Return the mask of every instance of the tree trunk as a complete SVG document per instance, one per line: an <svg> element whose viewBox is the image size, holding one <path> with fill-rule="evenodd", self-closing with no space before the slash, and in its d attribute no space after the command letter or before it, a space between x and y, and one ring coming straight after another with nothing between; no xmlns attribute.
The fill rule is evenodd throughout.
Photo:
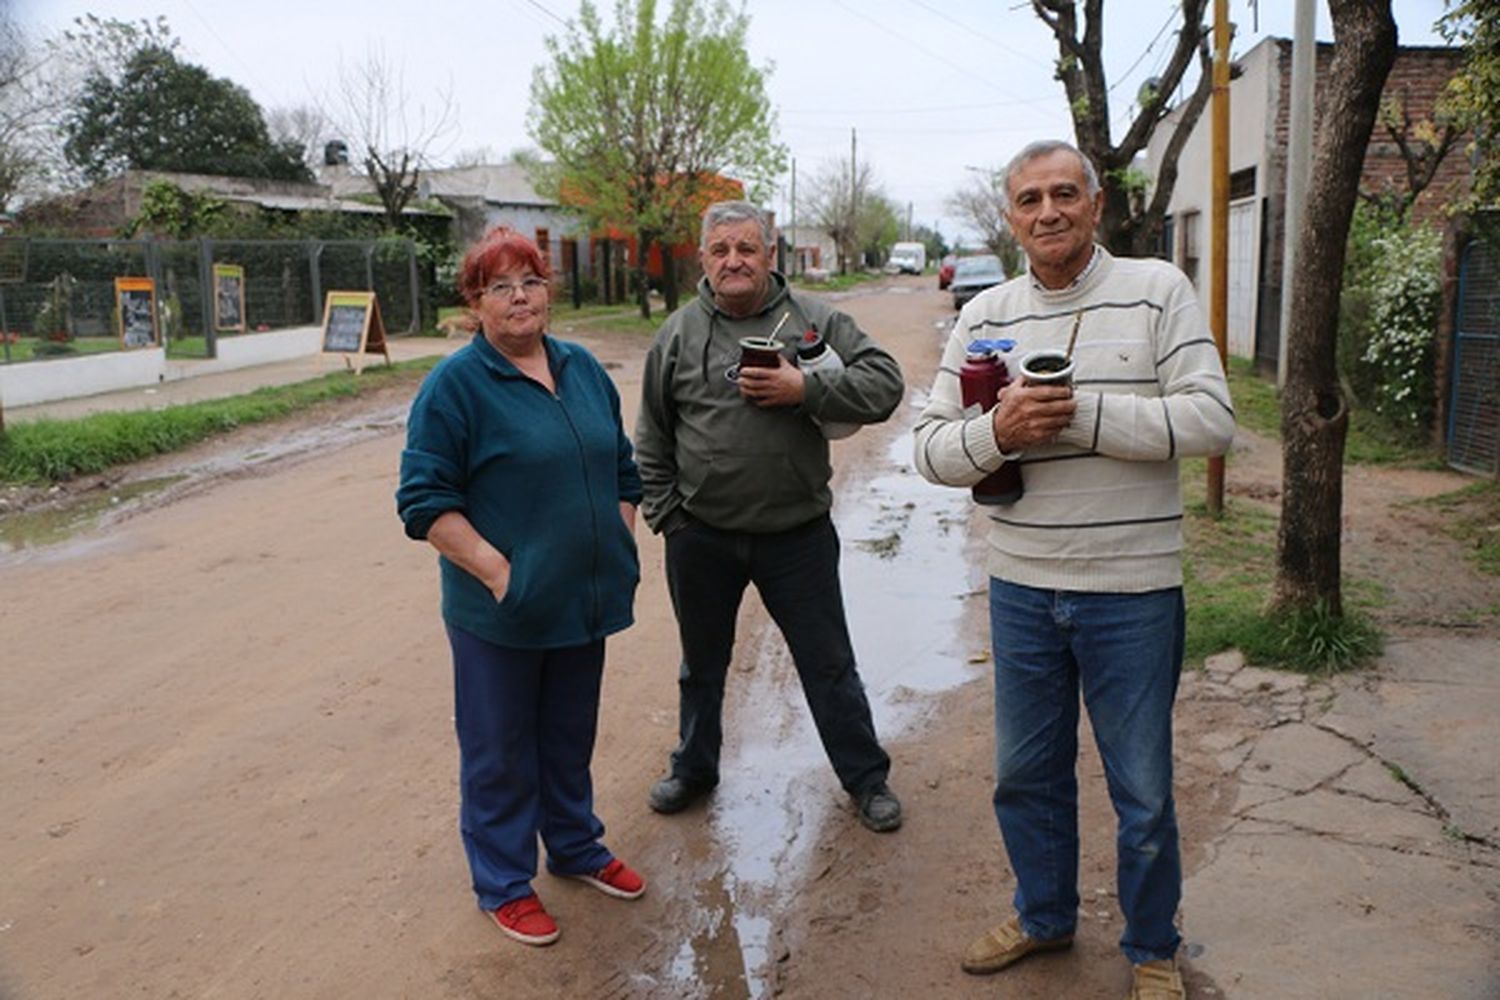
<svg viewBox="0 0 1500 1000"><path fill-rule="evenodd" d="M1282 398L1283 476L1282 513L1278 533L1278 573L1272 605L1283 611L1309 610L1321 604L1334 616L1342 615L1340 553L1343 451L1348 423L1348 406L1340 388L1336 360L1339 305L1347 237L1364 160L1386 78L1395 57L1396 31L1388 0L1330 0L1335 46L1319 120L1307 213L1297 237L1299 267L1292 280L1292 316L1287 341L1287 376Z"/></svg>
<svg viewBox="0 0 1500 1000"><path fill-rule="evenodd" d="M672 248L664 245L663 250L663 290L665 310L669 315L677 310L680 302L677 270Z"/></svg>
<svg viewBox="0 0 1500 1000"><path fill-rule="evenodd" d="M637 237L636 288L641 317L647 321L652 317L649 297L649 279L647 265L649 251L654 238L648 231L640 230Z"/></svg>
<svg viewBox="0 0 1500 1000"><path fill-rule="evenodd" d="M1134 229L1129 194L1113 181L1101 177L1105 198L1099 229L1100 240L1112 254L1119 256L1133 256L1132 236Z"/></svg>

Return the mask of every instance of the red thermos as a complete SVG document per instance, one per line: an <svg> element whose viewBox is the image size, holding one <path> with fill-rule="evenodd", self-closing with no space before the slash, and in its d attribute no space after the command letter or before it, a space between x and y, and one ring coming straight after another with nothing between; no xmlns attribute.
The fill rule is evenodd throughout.
<svg viewBox="0 0 1500 1000"><path fill-rule="evenodd" d="M966 414L973 406L986 413L995 405L999 391L1011 381L1006 363L1000 356L1015 346L1011 340L975 340L968 346L965 360L960 370L962 402ZM971 488L974 502L989 505L1011 505L1023 495L1023 487L1019 463L1008 461Z"/></svg>

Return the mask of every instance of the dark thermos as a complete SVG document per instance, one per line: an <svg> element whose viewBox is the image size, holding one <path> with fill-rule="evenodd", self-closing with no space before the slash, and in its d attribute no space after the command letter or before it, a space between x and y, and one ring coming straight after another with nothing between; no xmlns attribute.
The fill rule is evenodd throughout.
<svg viewBox="0 0 1500 1000"><path fill-rule="evenodd" d="M962 401L966 413L974 406L981 412L988 412L996 403L999 391L1011 381L1006 361L1000 357L1014 346L1014 342L1006 339L988 340L981 339L969 343L960 373ZM1013 504L1023 495L1023 487L1019 464L1013 461L1007 461L971 488L974 502L989 505Z"/></svg>

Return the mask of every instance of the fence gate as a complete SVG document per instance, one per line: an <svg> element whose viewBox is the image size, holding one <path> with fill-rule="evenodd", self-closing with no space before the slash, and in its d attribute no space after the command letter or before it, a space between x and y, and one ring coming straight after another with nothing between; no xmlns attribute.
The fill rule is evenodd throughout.
<svg viewBox="0 0 1500 1000"><path fill-rule="evenodd" d="M1454 364L1446 439L1449 465L1462 470L1487 475L1500 475L1500 254L1487 240L1471 240L1462 252L1459 274L1459 299L1455 325Z"/></svg>

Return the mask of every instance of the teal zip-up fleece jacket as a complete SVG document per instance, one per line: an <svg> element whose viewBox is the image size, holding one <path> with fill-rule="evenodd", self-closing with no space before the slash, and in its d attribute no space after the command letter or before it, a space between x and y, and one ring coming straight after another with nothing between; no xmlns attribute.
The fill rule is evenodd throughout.
<svg viewBox="0 0 1500 1000"><path fill-rule="evenodd" d="M408 536L424 540L433 521L447 511L458 510L512 563L508 589L498 604L484 583L440 556L443 620L493 643L514 648L557 648L584 644L628 627L633 619L633 595L640 575L635 541L620 515L619 501L639 502L642 490L630 443L622 428L618 391L598 361L581 346L545 336L544 345L557 388L555 396L515 367L480 334L430 372L412 404L396 502Z"/></svg>
<svg viewBox="0 0 1500 1000"><path fill-rule="evenodd" d="M904 385L898 362L858 328L852 319L818 299L792 294L783 275L772 271L769 300L756 314L733 319L716 306L706 279L700 282L697 298L672 314L660 329L647 356L636 433L637 455L645 493L643 517L659 533L677 508L720 529L763 533L791 529L828 512L832 502L828 443L813 418L826 422L869 424L887 419L903 397ZM743 400L728 373L737 365L740 338L770 335L786 313L790 317L777 334L787 359L795 364L793 347L810 327L820 333L845 364L843 371L807 373L805 401L798 407L762 408Z"/></svg>

